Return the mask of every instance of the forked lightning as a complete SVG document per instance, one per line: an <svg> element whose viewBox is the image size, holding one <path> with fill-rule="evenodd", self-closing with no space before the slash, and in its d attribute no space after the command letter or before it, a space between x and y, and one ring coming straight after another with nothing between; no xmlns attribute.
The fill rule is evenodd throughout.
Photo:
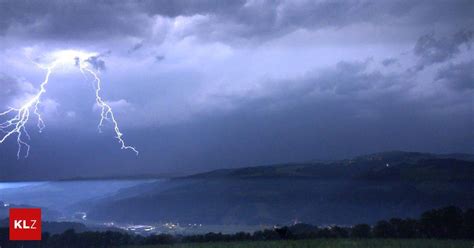
<svg viewBox="0 0 474 248"><path fill-rule="evenodd" d="M42 98L46 91L51 75L58 66L65 62L70 63L76 61L76 65L83 74L89 73L93 77L95 85L95 91L96 103L101 109L101 117L98 125L99 131L106 120L111 122L117 139L121 145L121 149L131 150L137 155L139 154L138 150L134 147L126 144L123 138L123 134L120 130L119 125L114 115L112 107L104 101L101 95L102 83L98 73L92 69L90 64L86 60L85 54L81 52L68 50L55 53L54 61L45 66L44 65L35 63L39 67L46 70L46 74L44 80L40 85L39 91L19 108L10 107L5 111L0 113L0 118L6 118L6 120L0 123L0 144L4 143L9 137L16 137L16 141L18 145L17 157L19 158L25 148L24 154L25 158L29 156L30 146L26 141L31 139L27 129L27 125L30 119L32 113L37 119L37 126L40 134L46 126L39 110Z"/></svg>

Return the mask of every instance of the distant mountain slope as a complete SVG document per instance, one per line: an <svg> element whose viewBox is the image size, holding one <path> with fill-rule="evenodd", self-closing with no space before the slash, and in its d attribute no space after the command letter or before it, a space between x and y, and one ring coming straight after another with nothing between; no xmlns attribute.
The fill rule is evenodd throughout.
<svg viewBox="0 0 474 248"><path fill-rule="evenodd" d="M299 163L273 165L232 169L217 170L185 177L182 179L204 179L259 178L298 178L331 179L392 180L418 180L466 181L473 180L474 176L474 161L464 160L460 160L461 157L470 158L469 154L458 154L451 158L447 155L439 155L424 153L394 151L374 154L357 157L353 159L329 162Z"/></svg>
<svg viewBox="0 0 474 248"><path fill-rule="evenodd" d="M9 216L9 209L12 208L38 208L37 206L33 206L24 204L8 204L1 201L0 202L0 219L8 218ZM42 219L45 220L50 220L58 218L60 214L57 212L48 208L42 208Z"/></svg>
<svg viewBox="0 0 474 248"><path fill-rule="evenodd" d="M424 210L453 204L462 207L474 207L474 161L458 159L469 155L458 155L454 156L407 152L385 152L357 157L353 159L337 161L285 164L212 171L182 178L177 178L155 186L148 184L90 205L88 217L97 220L136 222L149 222L170 221L184 223L230 224L285 224L296 220L317 224L347 224L376 221L380 219L396 216L404 217L417 215Z"/></svg>

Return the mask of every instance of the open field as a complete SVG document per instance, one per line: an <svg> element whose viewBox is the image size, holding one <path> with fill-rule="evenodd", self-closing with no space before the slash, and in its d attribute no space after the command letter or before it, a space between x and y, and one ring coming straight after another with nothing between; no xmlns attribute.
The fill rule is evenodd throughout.
<svg viewBox="0 0 474 248"><path fill-rule="evenodd" d="M474 241L464 240L423 240L377 239L348 240L346 239L319 239L316 240L277 241L239 242L211 243L195 243L171 245L149 246L144 246L150 248L158 247L163 248L241 248L311 248L315 247L322 248L474 248Z"/></svg>

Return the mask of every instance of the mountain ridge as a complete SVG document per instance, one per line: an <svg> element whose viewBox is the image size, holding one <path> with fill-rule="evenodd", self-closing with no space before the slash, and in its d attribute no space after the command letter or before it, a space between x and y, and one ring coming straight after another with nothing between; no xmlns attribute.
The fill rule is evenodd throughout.
<svg viewBox="0 0 474 248"><path fill-rule="evenodd" d="M358 156L351 159L321 162L295 163L217 170L145 185L136 187L95 203L88 209L88 215L91 219L103 221L148 222L166 222L220 224L281 224L290 223L295 219L314 224L333 224L372 223L380 219L396 216L401 217L410 217L415 216L428 209L451 205L471 208L474 204L474 161L458 159L469 155L444 155L395 151Z"/></svg>
<svg viewBox="0 0 474 248"><path fill-rule="evenodd" d="M447 178L439 177L433 177L433 180L469 180L469 175L474 176L474 155L468 154L438 154L414 152L392 151L387 152L376 153L358 156L351 159L317 162L288 163L258 166L253 166L231 169L222 169L175 178L176 179L229 179L233 178L237 179L252 178L274 178L278 177L293 178L340 178L363 179L370 176L373 180L378 173L386 179L397 179L396 175L410 178L415 179L407 174L424 174L425 180L430 179L426 177L426 172L420 171L431 169L439 173L443 174L450 170L449 166L457 167L452 169L456 169L463 172ZM392 177L387 178L388 174Z"/></svg>

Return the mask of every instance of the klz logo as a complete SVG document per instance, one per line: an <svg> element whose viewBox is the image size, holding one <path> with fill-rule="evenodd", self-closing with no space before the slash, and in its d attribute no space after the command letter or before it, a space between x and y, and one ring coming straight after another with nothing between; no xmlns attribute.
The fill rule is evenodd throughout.
<svg viewBox="0 0 474 248"><path fill-rule="evenodd" d="M41 240L41 209L37 208L11 208L9 218L9 236L10 240Z"/></svg>

